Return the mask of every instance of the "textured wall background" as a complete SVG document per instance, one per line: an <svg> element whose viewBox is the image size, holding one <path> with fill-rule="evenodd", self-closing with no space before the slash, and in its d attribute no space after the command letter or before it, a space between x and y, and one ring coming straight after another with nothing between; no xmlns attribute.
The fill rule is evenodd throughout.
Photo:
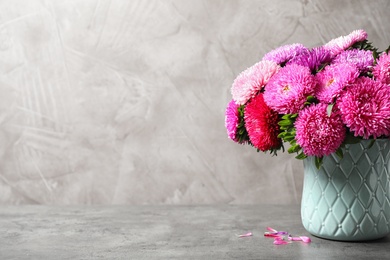
<svg viewBox="0 0 390 260"><path fill-rule="evenodd" d="M236 144L228 140L224 126L224 110L230 98L230 86L237 74L259 60L263 54L280 45L300 42L311 48L358 28L366 29L370 39L383 50L390 42L390 1L345 0L319 1L298 0L254 1L213 0L208 1L154 0L66 0L1 0L0 8L0 204L128 204L193 203L299 203L302 184L302 164L286 154L275 157L256 152L253 148Z"/></svg>

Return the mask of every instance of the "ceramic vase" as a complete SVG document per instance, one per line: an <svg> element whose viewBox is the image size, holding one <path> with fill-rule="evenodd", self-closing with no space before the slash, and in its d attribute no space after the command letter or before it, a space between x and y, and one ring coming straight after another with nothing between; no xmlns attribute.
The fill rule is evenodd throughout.
<svg viewBox="0 0 390 260"><path fill-rule="evenodd" d="M316 236L328 239L344 241L364 241L378 239L390 234L390 157L390 139L378 139L373 142L369 140L364 140L359 143L346 145L343 149L343 157L341 158L335 154L324 157L322 166L318 169L315 164L315 157L309 157L304 160L304 182L301 207L301 215L303 225L307 231Z"/></svg>

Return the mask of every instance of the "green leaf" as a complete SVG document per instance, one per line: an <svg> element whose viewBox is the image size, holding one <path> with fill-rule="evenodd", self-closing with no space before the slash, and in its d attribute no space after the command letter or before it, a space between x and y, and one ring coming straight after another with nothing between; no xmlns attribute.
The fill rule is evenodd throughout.
<svg viewBox="0 0 390 260"><path fill-rule="evenodd" d="M287 136L282 139L287 142L292 142L290 141L294 140L295 137L290 135L291 136Z"/></svg>
<svg viewBox="0 0 390 260"><path fill-rule="evenodd" d="M239 117L239 123L237 127L237 131L236 138L240 144L241 143L244 144L244 143L252 145L250 141L249 136L245 127L244 113L245 105L241 105L238 107Z"/></svg>
<svg viewBox="0 0 390 260"><path fill-rule="evenodd" d="M318 69L317 73L323 70L329 63L327 62L325 63L320 65Z"/></svg>
<svg viewBox="0 0 390 260"><path fill-rule="evenodd" d="M298 114L296 112L295 114L291 114L291 119L297 118L298 116Z"/></svg>
<svg viewBox="0 0 390 260"><path fill-rule="evenodd" d="M331 115L334 104L333 102L333 104L329 104L327 107L327 114L329 118Z"/></svg>
<svg viewBox="0 0 390 260"><path fill-rule="evenodd" d="M306 100L311 103L315 102L316 100L317 99L313 96L308 96Z"/></svg>
<svg viewBox="0 0 390 260"><path fill-rule="evenodd" d="M386 49L385 51L387 55L390 50L390 44Z"/></svg>
<svg viewBox="0 0 390 260"><path fill-rule="evenodd" d="M292 146L288 149L288 153L292 153L297 152L302 148L297 144L296 144Z"/></svg>
<svg viewBox="0 0 390 260"><path fill-rule="evenodd" d="M301 160L302 160L306 158L308 157L302 152L298 154L295 158Z"/></svg>
<svg viewBox="0 0 390 260"><path fill-rule="evenodd" d="M370 78L373 78L373 76L372 72L367 71L366 73L365 71L365 75ZM362 75L364 75L363 73Z"/></svg>
<svg viewBox="0 0 390 260"><path fill-rule="evenodd" d="M282 142L281 145L280 149L281 149L283 153L285 152L285 148Z"/></svg>
<svg viewBox="0 0 390 260"><path fill-rule="evenodd" d="M372 139L370 143L367 148L368 149L370 149L374 144L376 140L377 139Z"/></svg>
<svg viewBox="0 0 390 260"><path fill-rule="evenodd" d="M377 58L378 60L379 55L377 51L375 50L374 49L373 54L374 62L376 62Z"/></svg>
<svg viewBox="0 0 390 260"><path fill-rule="evenodd" d="M286 120L282 120L278 122L279 126L289 126L293 124L293 121L288 119L284 119Z"/></svg>
<svg viewBox="0 0 390 260"><path fill-rule="evenodd" d="M343 158L343 152L341 148L340 148L336 150L335 154L341 159Z"/></svg>
<svg viewBox="0 0 390 260"><path fill-rule="evenodd" d="M367 41L368 40L363 40L363 41L355 43L351 48L353 49L368 50L372 51L376 51L379 50L375 47L374 47L372 43Z"/></svg>
<svg viewBox="0 0 390 260"><path fill-rule="evenodd" d="M317 157L316 155L315 160L315 164L317 169L321 169L320 168L322 165L323 161L323 157Z"/></svg>

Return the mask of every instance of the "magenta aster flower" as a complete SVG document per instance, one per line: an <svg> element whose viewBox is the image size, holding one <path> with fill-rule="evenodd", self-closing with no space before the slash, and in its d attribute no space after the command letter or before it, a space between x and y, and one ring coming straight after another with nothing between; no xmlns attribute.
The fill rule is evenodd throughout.
<svg viewBox="0 0 390 260"><path fill-rule="evenodd" d="M236 135L237 135L237 129L239 122L239 114L238 109L239 105L238 105L233 101L235 100L231 100L228 104L225 114L225 126L227 130L228 137L233 140L233 141L238 142Z"/></svg>
<svg viewBox="0 0 390 260"><path fill-rule="evenodd" d="M333 64L326 67L323 71L319 72L316 76L318 84L315 96L322 102L327 103L333 103L335 98L337 98L346 85L351 83L357 79L359 75L358 69L354 65L339 63L341 64Z"/></svg>
<svg viewBox="0 0 390 260"><path fill-rule="evenodd" d="M274 111L266 105L263 98L263 94L260 94L255 97L246 105L244 114L245 124L251 143L258 149L262 151L279 148L281 144L281 140L277 137L279 133L278 117L278 113Z"/></svg>
<svg viewBox="0 0 390 260"><path fill-rule="evenodd" d="M342 121L339 111L333 111L328 117L327 110L328 104L320 103L318 104L314 104L303 109L299 114L295 123L296 131L296 136L295 138L297 142L302 148L304 153L308 156L314 156L321 157L325 155L328 155L336 151L340 146L344 140L346 135L346 129Z"/></svg>
<svg viewBox="0 0 390 260"><path fill-rule="evenodd" d="M347 50L343 52L336 56L336 57L333 61L333 63L338 64L343 64L348 63L354 65L358 68L360 72L366 72L373 67L374 61L374 59L372 51L366 50L350 49L352 50Z"/></svg>
<svg viewBox="0 0 390 260"><path fill-rule="evenodd" d="M272 76L278 71L279 67L275 62L269 61L260 61L251 67L240 73L233 83L231 90L232 96L234 101L238 104L242 105L246 103L249 99L254 97L265 85Z"/></svg>
<svg viewBox="0 0 390 260"><path fill-rule="evenodd" d="M322 65L327 63L331 61L331 57L330 52L322 47L318 47L310 50L303 51L300 55L296 56L290 60L287 64L296 64L304 66L309 67L312 72L316 72L321 66Z"/></svg>
<svg viewBox="0 0 390 260"><path fill-rule="evenodd" d="M341 94L336 104L339 108L342 114L343 123L353 132L355 136L360 136L366 139L371 137L376 138L381 136L390 134L390 95L389 88L385 85L379 82L366 77L362 77L357 79L354 83L347 87Z"/></svg>
<svg viewBox="0 0 390 260"><path fill-rule="evenodd" d="M296 113L303 108L308 96L313 94L316 85L316 81L309 68L295 64L289 64L282 68L273 76L265 87L264 98L266 104L274 110L280 113Z"/></svg>
<svg viewBox="0 0 390 260"><path fill-rule="evenodd" d="M390 84L390 55L385 53L382 53L373 69L373 75L376 80L388 85Z"/></svg>
<svg viewBox="0 0 390 260"><path fill-rule="evenodd" d="M330 41L326 44L325 43L324 48L328 50L335 56L339 54L343 51L347 49L356 43L367 39L367 33L363 30L355 30L348 35L346 36L341 36Z"/></svg>
<svg viewBox="0 0 390 260"><path fill-rule="evenodd" d="M304 45L300 44L292 44L290 45L286 45L279 47L264 55L263 60L273 61L280 65L283 65L291 59L299 55L303 52L307 51L307 49Z"/></svg>

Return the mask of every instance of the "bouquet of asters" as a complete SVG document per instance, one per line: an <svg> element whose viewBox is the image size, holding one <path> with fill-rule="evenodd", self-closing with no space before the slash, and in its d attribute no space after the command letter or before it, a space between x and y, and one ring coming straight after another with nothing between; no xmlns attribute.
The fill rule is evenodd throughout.
<svg viewBox="0 0 390 260"><path fill-rule="evenodd" d="M357 30L332 40L322 46L307 48L301 44L293 44L279 47L265 54L262 60L240 73L234 81L231 88L232 99L227 106L225 116L225 124L229 138L238 143L251 145L258 150L276 155L279 150L285 151L284 142L289 144L288 153L296 153L296 159L303 159L309 156L315 156L317 168L321 165L323 156L335 153L342 158L342 147L346 144L356 143L363 139L390 138L390 59L389 48L384 51L379 51L367 39L367 33L363 30Z"/></svg>

